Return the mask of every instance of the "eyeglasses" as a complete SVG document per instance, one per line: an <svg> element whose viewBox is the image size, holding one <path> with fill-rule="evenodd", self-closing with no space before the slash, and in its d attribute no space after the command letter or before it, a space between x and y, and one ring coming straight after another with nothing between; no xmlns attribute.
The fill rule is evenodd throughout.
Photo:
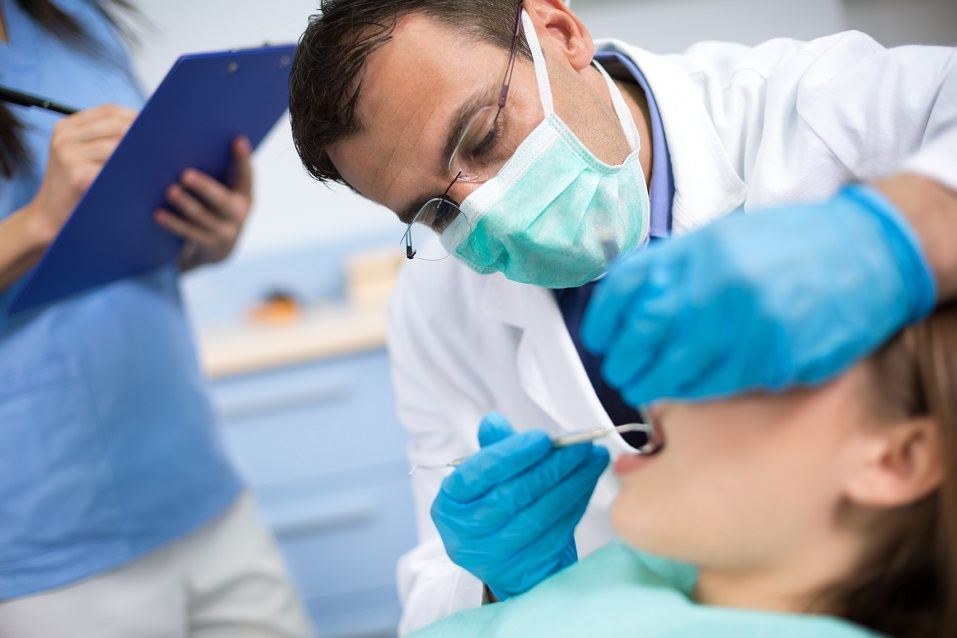
<svg viewBox="0 0 957 638"><path fill-rule="evenodd" d="M448 193L462 175L460 170L441 197L432 199L421 208L412 222L407 227L402 239L405 246L406 259L418 259L426 261L437 261L445 258L463 241L471 230L466 216L454 201L449 198ZM413 247L414 238L418 248Z"/></svg>
<svg viewBox="0 0 957 638"><path fill-rule="evenodd" d="M471 232L470 221L448 194L456 182L483 183L496 174L514 153L521 141L516 139L509 126L508 112L505 108L518 50L518 44L522 31L521 13L524 5L522 0L516 3L515 26L507 65L497 102L483 107L476 112L465 127L448 161L448 175L455 175L444 194L425 203L407 227L402 239L407 259L437 261L448 257ZM436 241L432 235L439 235Z"/></svg>

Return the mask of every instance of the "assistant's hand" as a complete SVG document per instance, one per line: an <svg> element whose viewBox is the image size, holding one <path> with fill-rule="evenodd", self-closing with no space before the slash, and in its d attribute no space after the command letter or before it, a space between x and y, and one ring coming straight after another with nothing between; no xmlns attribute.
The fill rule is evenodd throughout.
<svg viewBox="0 0 957 638"><path fill-rule="evenodd" d="M599 477L608 463L609 455L604 448L588 444L556 449L543 431L533 431L516 434L502 415L491 414L482 421L479 430L480 451L466 461L445 479L431 509L431 514L450 558L457 564L481 579L500 601L521 593L578 559L573 533L586 508Z"/></svg>
<svg viewBox="0 0 957 638"><path fill-rule="evenodd" d="M835 375L877 347L906 324L929 314L935 302L935 283L914 233L888 201L870 188L852 185L830 200L726 218L692 234L662 243L620 261L602 282L586 312L581 335L588 349L605 356L602 372L608 383L621 391L625 400L634 406L665 398L693 399L722 396L754 389L778 390L793 384L815 384Z"/></svg>
<svg viewBox="0 0 957 638"><path fill-rule="evenodd" d="M155 220L163 227L186 240L180 260L181 269L187 270L203 264L217 263L230 255L238 240L252 204L252 184L253 180L250 142L244 137L238 137L233 144L233 161L231 186L225 185L201 171L189 169L184 172L179 183L170 186L166 193L168 204L181 214L177 215L165 207L156 211Z"/></svg>
<svg viewBox="0 0 957 638"><path fill-rule="evenodd" d="M49 157L41 186L24 210L47 243L54 238L80 199L88 189L136 117L136 111L116 105L101 105L77 113L61 119L54 127L49 149Z"/></svg>

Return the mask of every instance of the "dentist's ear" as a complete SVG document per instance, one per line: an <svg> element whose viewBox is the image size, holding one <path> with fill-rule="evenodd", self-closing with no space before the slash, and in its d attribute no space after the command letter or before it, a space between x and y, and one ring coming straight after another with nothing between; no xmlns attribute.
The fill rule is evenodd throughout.
<svg viewBox="0 0 957 638"><path fill-rule="evenodd" d="M922 498L940 486L943 478L940 433L937 423L928 416L904 420L892 425L878 426L870 433L857 465L850 473L845 489L846 496L854 503L864 507L891 508L906 505Z"/></svg>
<svg viewBox="0 0 957 638"><path fill-rule="evenodd" d="M525 0L524 6L536 27L543 49L547 52L559 52L577 72L591 65L595 50L595 44L587 28L562 0Z"/></svg>

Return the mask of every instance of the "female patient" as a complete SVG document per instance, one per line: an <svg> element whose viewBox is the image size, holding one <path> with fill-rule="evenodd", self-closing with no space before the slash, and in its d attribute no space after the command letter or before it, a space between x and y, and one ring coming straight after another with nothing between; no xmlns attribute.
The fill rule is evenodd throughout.
<svg viewBox="0 0 957 638"><path fill-rule="evenodd" d="M664 451L653 457L620 457L614 466L622 485L611 516L624 543L610 545L519 597L454 616L423 631L419 636L776 636L854 637L876 633L912 637L957 636L957 381L957 306L941 309L922 323L906 330L868 360L824 387L772 396L750 396L698 404L661 403L652 414L666 441Z"/></svg>

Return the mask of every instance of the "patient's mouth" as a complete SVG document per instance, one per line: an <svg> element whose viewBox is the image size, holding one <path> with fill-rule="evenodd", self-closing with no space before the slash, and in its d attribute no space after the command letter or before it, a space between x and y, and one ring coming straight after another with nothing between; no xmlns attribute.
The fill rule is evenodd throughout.
<svg viewBox="0 0 957 638"><path fill-rule="evenodd" d="M627 441L635 448L635 453L622 453L614 463L614 472L620 476L631 472L650 462L652 458L663 450L665 445L664 433L657 415L653 412L644 411L644 419L649 428L648 432L634 433L643 437L642 441L634 440Z"/></svg>
<svg viewBox="0 0 957 638"><path fill-rule="evenodd" d="M623 453L616 460L613 467L615 474L619 476L623 476L635 471L652 460L653 456L635 454Z"/></svg>

